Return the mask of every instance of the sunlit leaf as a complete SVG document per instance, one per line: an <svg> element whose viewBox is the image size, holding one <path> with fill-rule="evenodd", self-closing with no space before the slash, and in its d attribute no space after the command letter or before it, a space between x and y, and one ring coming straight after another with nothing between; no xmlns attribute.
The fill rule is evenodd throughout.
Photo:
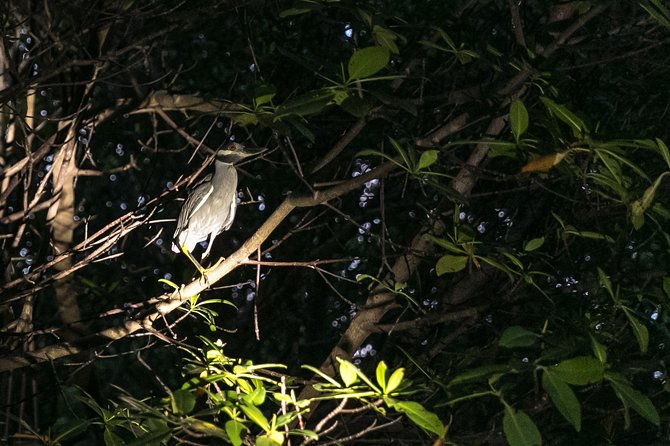
<svg viewBox="0 0 670 446"><path fill-rule="evenodd" d="M255 444L257 446L281 446L284 442L284 435L279 432L274 432L266 434L256 437Z"/></svg>
<svg viewBox="0 0 670 446"><path fill-rule="evenodd" d="M354 80L366 78L371 76L378 72L388 64L390 57L390 53L387 48L379 46L374 46L355 51L348 62L348 66L349 80Z"/></svg>
<svg viewBox="0 0 670 446"><path fill-rule="evenodd" d="M385 391L386 387L386 377L388 368L385 362L386 361L381 360L378 364L376 368L376 378L377 382L382 390L383 391Z"/></svg>
<svg viewBox="0 0 670 446"><path fill-rule="evenodd" d="M428 150L423 152L422 151L419 161L417 165L417 170L422 170L431 166L436 163L438 159L439 151L437 150Z"/></svg>
<svg viewBox="0 0 670 446"><path fill-rule="evenodd" d="M595 358L583 356L573 358L562 361L557 365L547 368L556 378L573 385L585 385L601 381L605 370L602 362Z"/></svg>
<svg viewBox="0 0 670 446"><path fill-rule="evenodd" d="M399 412L404 413L419 427L429 432L435 433L438 437L443 438L445 434L445 427L436 414L425 409L420 403L411 401L395 401L390 405Z"/></svg>
<svg viewBox="0 0 670 446"><path fill-rule="evenodd" d="M503 420L503 429L508 443L512 446L537 446L542 444L542 440L541 435L535 424L525 412L521 411L516 411L511 407L506 405Z"/></svg>
<svg viewBox="0 0 670 446"><path fill-rule="evenodd" d="M348 361L340 361L339 372L341 378L346 387L349 387L355 383L358 379L358 375L356 372L356 368L353 364Z"/></svg>
<svg viewBox="0 0 670 446"><path fill-rule="evenodd" d="M469 257L463 256L445 255L439 259L436 265L436 272L438 276L449 273L457 272L463 270L466 266L468 262Z"/></svg>
<svg viewBox="0 0 670 446"><path fill-rule="evenodd" d="M390 394L398 388L402 382L405 374L405 369L401 367L395 370L391 375L386 386L385 393Z"/></svg>
<svg viewBox="0 0 670 446"><path fill-rule="evenodd" d="M572 389L565 382L561 380L553 373L547 369L543 372L542 381L542 385L544 389L550 397L554 405L568 422L579 432L581 429L581 407Z"/></svg>
<svg viewBox="0 0 670 446"><path fill-rule="evenodd" d="M240 421L230 419L225 424L225 430L233 446L242 446L242 440L241 436L242 432L246 430L246 427Z"/></svg>
<svg viewBox="0 0 670 446"><path fill-rule="evenodd" d="M527 129L529 120L528 113L522 101L518 99L516 99L511 102L510 107L509 117L510 121L510 126L513 134L518 142L520 138Z"/></svg>
<svg viewBox="0 0 670 446"><path fill-rule="evenodd" d="M195 406L196 401L191 391L184 389L180 389L172 393L173 407L176 413L183 414L187 414L191 412Z"/></svg>
<svg viewBox="0 0 670 446"><path fill-rule="evenodd" d="M228 437L224 429L221 428L217 425L210 422L190 417L183 419L183 423L188 430L197 432L206 436L210 436L223 439L228 441ZM143 443L141 444L145 445L148 443Z"/></svg>
<svg viewBox="0 0 670 446"><path fill-rule="evenodd" d="M535 172L547 172L553 167L560 163L565 157L569 153L566 151L562 152L557 152L550 154L544 155L529 162L522 167L521 171L522 173Z"/></svg>
<svg viewBox="0 0 670 446"><path fill-rule="evenodd" d="M267 432L271 430L271 427L269 422L263 413L257 407L245 404L239 406L248 418L262 429Z"/></svg>
<svg viewBox="0 0 670 446"><path fill-rule="evenodd" d="M174 289L178 290L180 287L175 283L167 279L161 278L157 280L160 283L164 283L173 288Z"/></svg>

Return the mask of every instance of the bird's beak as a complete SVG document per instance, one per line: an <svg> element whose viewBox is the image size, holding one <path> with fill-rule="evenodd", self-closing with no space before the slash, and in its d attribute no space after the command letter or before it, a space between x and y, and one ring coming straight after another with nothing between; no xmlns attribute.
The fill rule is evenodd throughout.
<svg viewBox="0 0 670 446"><path fill-rule="evenodd" d="M246 148L246 147L241 150L240 155L247 157L258 155L268 150L266 149L268 148Z"/></svg>

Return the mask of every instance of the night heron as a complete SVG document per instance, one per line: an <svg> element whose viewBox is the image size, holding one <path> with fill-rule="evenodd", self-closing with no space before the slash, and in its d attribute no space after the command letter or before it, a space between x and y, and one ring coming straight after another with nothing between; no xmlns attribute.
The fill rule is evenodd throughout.
<svg viewBox="0 0 670 446"><path fill-rule="evenodd" d="M174 252L184 252L198 268L202 273L204 269L193 258L191 254L199 242L209 240L208 246L202 257L204 260L209 254L215 237L222 232L230 228L234 220L237 206L237 190L238 176L234 164L242 159L261 152L266 149L247 150L239 143L232 143L217 152L214 173L207 176L191 189L178 217L172 248Z"/></svg>

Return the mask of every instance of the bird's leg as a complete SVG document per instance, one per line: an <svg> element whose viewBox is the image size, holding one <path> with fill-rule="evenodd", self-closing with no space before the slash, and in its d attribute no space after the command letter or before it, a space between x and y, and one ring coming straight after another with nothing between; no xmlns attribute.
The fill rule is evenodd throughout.
<svg viewBox="0 0 670 446"><path fill-rule="evenodd" d="M205 280L207 280L206 278L206 274L207 270L201 266L201 265L191 254L186 248L186 244L182 244L180 247L182 251L198 270Z"/></svg>
<svg viewBox="0 0 670 446"><path fill-rule="evenodd" d="M210 270L213 269L214 269L220 265L225 259L224 257L220 257L214 265L209 268Z"/></svg>

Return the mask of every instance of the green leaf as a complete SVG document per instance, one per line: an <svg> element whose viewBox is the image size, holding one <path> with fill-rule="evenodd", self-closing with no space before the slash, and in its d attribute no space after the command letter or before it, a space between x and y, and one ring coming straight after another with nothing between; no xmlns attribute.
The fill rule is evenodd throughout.
<svg viewBox="0 0 670 446"><path fill-rule="evenodd" d="M302 116L306 116L315 114L321 112L324 108L330 104L334 97L334 93L328 89L320 89L304 94L285 103L278 107L275 117L275 121L289 115Z"/></svg>
<svg viewBox="0 0 670 446"><path fill-rule="evenodd" d="M164 283L173 288L177 290L180 288L177 284L167 279L162 278L157 280L160 283Z"/></svg>
<svg viewBox="0 0 670 446"><path fill-rule="evenodd" d="M388 49L391 53L395 54L399 54L399 49L396 42L399 36L398 34L388 29L378 25L374 25L372 31L374 40L376 44L380 46Z"/></svg>
<svg viewBox="0 0 670 446"><path fill-rule="evenodd" d="M665 293L666 297L670 298L670 277L667 276L663 278L663 285L662 285L664 293Z"/></svg>
<svg viewBox="0 0 670 446"><path fill-rule="evenodd" d="M611 281L607 276L602 269L598 268L597 269L598 271L600 284L605 287L611 297L614 298L614 294Z"/></svg>
<svg viewBox="0 0 670 446"><path fill-rule="evenodd" d="M239 113L231 114L231 119L237 124L244 127L251 125L256 125L259 123L258 116L254 113L250 113L243 112Z"/></svg>
<svg viewBox="0 0 670 446"><path fill-rule="evenodd" d="M173 430L170 428L161 428L158 430L154 430L150 429L148 433L131 441L125 442L119 437L113 434L115 439L119 441L118 445L129 446L149 446L165 444L166 441L173 436ZM108 443L107 433L108 431L106 428L104 436L106 446L111 446L115 443Z"/></svg>
<svg viewBox="0 0 670 446"><path fill-rule="evenodd" d="M647 11L648 14L660 24L666 28L670 29L670 13L660 0L650 0L648 4L640 1L640 6Z"/></svg>
<svg viewBox="0 0 670 446"><path fill-rule="evenodd" d="M406 414L414 424L427 431L436 434L439 438L443 438L446 432L445 427L436 414L427 410L419 403L411 401L394 401L389 399L389 402L392 407L399 412Z"/></svg>
<svg viewBox="0 0 670 446"><path fill-rule="evenodd" d="M644 225L644 214L651 205L654 199L657 190L663 177L670 174L670 172L665 172L659 175L652 185L648 187L641 198L631 203L631 220L636 230L638 230Z"/></svg>
<svg viewBox="0 0 670 446"><path fill-rule="evenodd" d="M263 414L257 407L249 405L239 405L245 414L248 418L262 429L267 432L271 431L271 426L267 419Z"/></svg>
<svg viewBox="0 0 670 446"><path fill-rule="evenodd" d="M606 347L602 344L592 335L590 335L592 351L593 351L594 355L601 363L606 364L607 360L607 351Z"/></svg>
<svg viewBox="0 0 670 446"><path fill-rule="evenodd" d="M390 394L399 387L402 382L405 373L405 369L401 367L397 369L393 372L388 380L387 384L385 389L383 389L385 394Z"/></svg>
<svg viewBox="0 0 670 446"><path fill-rule="evenodd" d="M438 276L448 273L456 272L464 269L468 262L469 257L463 256L445 255L439 259L436 265L436 272Z"/></svg>
<svg viewBox="0 0 670 446"><path fill-rule="evenodd" d="M282 446L284 438L283 434L278 432L274 432L270 434L266 434L256 437L255 446Z"/></svg>
<svg viewBox="0 0 670 446"><path fill-rule="evenodd" d="M173 408L176 413L181 414L187 414L191 412L195 406L196 400L191 391L184 389L180 389L172 393Z"/></svg>
<svg viewBox="0 0 670 446"><path fill-rule="evenodd" d="M228 440L228 437L224 429L221 428L217 425L211 422L189 417L190 418L184 418L182 422L188 430L197 432L203 434L206 436L214 437L226 440ZM146 442L141 444L146 445Z"/></svg>
<svg viewBox="0 0 670 446"><path fill-rule="evenodd" d="M449 387L471 382L481 381L496 373L501 373L510 371L510 366L507 364L495 364L493 365L487 365L468 370L454 377L447 385Z"/></svg>
<svg viewBox="0 0 670 446"><path fill-rule="evenodd" d="M511 326L504 331L498 343L499 346L508 348L527 347L533 345L538 339L538 335L520 326Z"/></svg>
<svg viewBox="0 0 670 446"><path fill-rule="evenodd" d="M378 72L388 64L390 57L390 53L388 49L380 46L374 46L372 47L364 48L354 52L348 63L349 81L366 78L371 76Z"/></svg>
<svg viewBox="0 0 670 446"><path fill-rule="evenodd" d="M657 410L651 401L647 396L636 390L626 383L620 380L610 380L610 383L614 389L619 399L623 402L624 406L631 408L641 416L656 426L660 426L660 418Z"/></svg>
<svg viewBox="0 0 670 446"><path fill-rule="evenodd" d="M578 138L587 133L588 133L584 122L564 106L556 103L550 99L545 97L540 97L541 100L547 108L554 116L568 125L572 130L574 136Z"/></svg>
<svg viewBox="0 0 670 446"><path fill-rule="evenodd" d="M91 420L73 419L60 424L57 420L56 424L52 425L52 430L56 435L53 439L54 443L60 444L62 441L78 435L86 431L91 426Z"/></svg>
<svg viewBox="0 0 670 446"><path fill-rule="evenodd" d="M527 110L522 101L518 99L514 99L510 105L510 109L509 116L511 129L516 140L518 142L523 133L527 130L528 126L529 119Z"/></svg>
<svg viewBox="0 0 670 446"><path fill-rule="evenodd" d="M439 151L437 150L428 150L423 152L422 151L419 161L417 165L417 171L419 171L429 167L436 163L438 159Z"/></svg>
<svg viewBox="0 0 670 446"><path fill-rule="evenodd" d="M426 235L424 236L428 238L436 244L444 248L453 253L460 254L464 254L467 252L462 248L448 240L436 237L427 233ZM458 213L455 214L458 215Z"/></svg>
<svg viewBox="0 0 670 446"><path fill-rule="evenodd" d="M410 157L407 150L406 150L393 138L389 137L389 141L393 147L398 153L401 157L405 167L407 170L412 171L414 170L414 166L413 157Z"/></svg>
<svg viewBox="0 0 670 446"><path fill-rule="evenodd" d="M228 420L225 424L225 430L233 446L242 446L242 441L241 434L246 428L242 423L236 420Z"/></svg>
<svg viewBox="0 0 670 446"><path fill-rule="evenodd" d="M573 426L578 433L581 429L581 407L572 389L565 382L561 380L553 373L546 368L542 377L542 386L550 397L553 403L566 420Z"/></svg>
<svg viewBox="0 0 670 446"><path fill-rule="evenodd" d="M289 118L285 120L297 130L308 140L314 144L316 138L313 132L298 119Z"/></svg>
<svg viewBox="0 0 670 446"><path fill-rule="evenodd" d="M352 363L348 361L344 360L340 361L339 372L345 387L349 387L355 383L358 379L358 375L356 371L356 366L352 364Z"/></svg>
<svg viewBox="0 0 670 446"><path fill-rule="evenodd" d="M280 18L284 18L294 16L300 15L311 12L312 10L313 9L305 8L290 8L280 12L279 15Z"/></svg>
<svg viewBox="0 0 670 446"><path fill-rule="evenodd" d="M273 99L277 92L275 87L272 85L263 83L255 86L254 91L254 101L256 108L269 102Z"/></svg>
<svg viewBox="0 0 670 446"><path fill-rule="evenodd" d="M541 434L534 423L526 413L522 411L515 411L511 406L505 405L505 413L503 419L503 429L508 443L512 446L536 446L542 444Z"/></svg>
<svg viewBox="0 0 670 446"><path fill-rule="evenodd" d="M383 391L385 392L386 386L386 376L388 368L384 361L383 360L378 363L376 370L376 376L377 382L382 390Z"/></svg>
<svg viewBox="0 0 670 446"><path fill-rule="evenodd" d="M373 102L367 98L362 98L358 96L349 96L339 104L342 109L353 116L359 118L365 116L373 106Z"/></svg>
<svg viewBox="0 0 670 446"><path fill-rule="evenodd" d="M524 244L524 248L523 246L524 251L529 252L533 251L539 248L544 244L545 238L543 237L538 237L540 238L535 238L530 240Z"/></svg>
<svg viewBox="0 0 670 446"><path fill-rule="evenodd" d="M601 381L604 374L604 364L595 358L584 356L581 356L569 359L560 362L557 366L546 368L559 379L573 385L585 385Z"/></svg>
<svg viewBox="0 0 670 446"><path fill-rule="evenodd" d="M249 403L254 404L252 405L258 406L262 405L265 401L266 396L266 392L265 388L261 385L262 386L257 387L250 393L246 396L248 399Z"/></svg>
<svg viewBox="0 0 670 446"><path fill-rule="evenodd" d="M641 353L646 353L648 349L649 339L649 333L647 327L643 324L626 309L623 309L626 315L633 330L633 332L638 342Z"/></svg>
<svg viewBox="0 0 670 446"><path fill-rule="evenodd" d="M656 141L657 147L663 158L668 166L669 168L670 166L670 151L666 145L663 141L657 138Z"/></svg>
<svg viewBox="0 0 670 446"><path fill-rule="evenodd" d="M121 446L125 444L122 438L117 435L111 431L107 428L105 428L103 435L103 440L105 444L105 446Z"/></svg>
<svg viewBox="0 0 670 446"><path fill-rule="evenodd" d="M567 234L574 235L579 237L592 239L597 240L603 240L609 243L614 243L614 239L610 236L606 234L603 234L592 231L583 231L577 230L568 226L563 233Z"/></svg>

